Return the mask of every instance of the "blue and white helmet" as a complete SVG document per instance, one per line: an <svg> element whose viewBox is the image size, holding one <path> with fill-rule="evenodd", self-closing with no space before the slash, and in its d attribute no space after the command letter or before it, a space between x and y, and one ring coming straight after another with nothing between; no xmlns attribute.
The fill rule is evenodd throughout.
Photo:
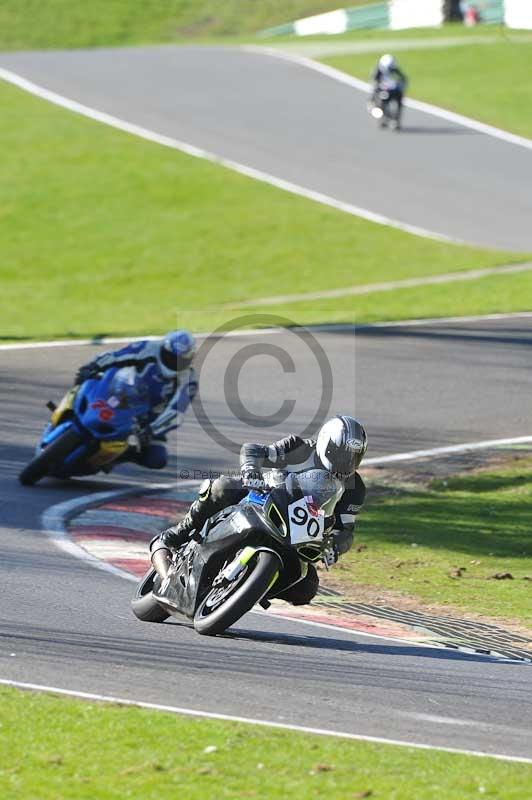
<svg viewBox="0 0 532 800"><path fill-rule="evenodd" d="M317 438L316 447L317 456L323 467L341 480L346 480L356 471L367 449L367 437L364 428L355 418L345 415L338 415L325 423L320 430Z"/></svg>
<svg viewBox="0 0 532 800"><path fill-rule="evenodd" d="M159 353L159 364L162 374L166 377L174 376L176 373L189 367L193 359L195 351L195 342L194 338L188 331L182 330L177 330L167 334L162 341Z"/></svg>

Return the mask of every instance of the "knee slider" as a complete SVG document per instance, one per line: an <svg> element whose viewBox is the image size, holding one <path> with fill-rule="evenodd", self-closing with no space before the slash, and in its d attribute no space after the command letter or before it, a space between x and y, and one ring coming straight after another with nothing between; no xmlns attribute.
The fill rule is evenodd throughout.
<svg viewBox="0 0 532 800"><path fill-rule="evenodd" d="M213 481L206 479L201 484L198 491L198 497L201 502L203 502L207 500L211 493L212 485Z"/></svg>

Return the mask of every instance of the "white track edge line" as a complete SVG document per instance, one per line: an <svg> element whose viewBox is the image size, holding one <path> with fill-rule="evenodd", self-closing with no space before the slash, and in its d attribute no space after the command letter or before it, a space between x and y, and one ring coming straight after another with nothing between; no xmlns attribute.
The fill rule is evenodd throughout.
<svg viewBox="0 0 532 800"><path fill-rule="evenodd" d="M404 232L425 238L456 244L465 244L462 240L387 217L379 213L338 200L325 194L302 186L211 152L174 138L157 133L151 130L90 107L38 85L11 71L0 67L0 78L42 99L99 122L152 142L222 166L248 177L288 192L378 224L398 229Z"/></svg>
<svg viewBox="0 0 532 800"><path fill-rule="evenodd" d="M325 332L329 331L352 332L399 327L415 327L441 325L456 323L463 324L475 322L509 320L522 318L527 319L532 317L532 311L519 311L515 312L445 317L424 318L368 323L330 323L302 326L308 332ZM68 339L0 344L0 352L63 347L86 346L102 346L106 344L113 344L126 343L136 339L155 340L160 339L161 335L150 335L141 334L121 337L109 337L105 336L93 338ZM221 332L222 336L239 337L282 334L290 332L290 328L275 327L240 330ZM195 337L201 340L217 333L213 334L207 333L196 333Z"/></svg>
<svg viewBox="0 0 532 800"><path fill-rule="evenodd" d="M532 443L532 435L526 435L524 436L480 441L413 451L366 459L363 461L364 466L368 466L398 462L410 461L430 457L452 454L456 454L498 447L510 446Z"/></svg>
<svg viewBox="0 0 532 800"><path fill-rule="evenodd" d="M424 750L433 750L455 754L500 760L519 763L532 764L532 759L521 757L486 752L434 746L425 744L345 732L340 732L324 729L225 714L133 700L112 696L17 681L1 678L0 684L6 686L20 689L60 695L99 702L159 711L187 716L204 718L223 721L257 725L259 726L351 740L392 745Z"/></svg>
<svg viewBox="0 0 532 800"><path fill-rule="evenodd" d="M422 101L406 98L404 102L405 106L431 115L504 141L510 144L517 145L532 150L532 140L451 111ZM305 56L258 45L246 45L241 48L250 52L254 52L293 62L363 92L368 93L372 88L370 84L354 77L340 70Z"/></svg>
<svg viewBox="0 0 532 800"><path fill-rule="evenodd" d="M250 308L266 306L273 306L327 299L352 297L432 285L437 285L478 280L483 278L508 274L517 274L532 271L532 262L483 268L406 278L398 280L352 286L340 287L328 290L254 298L234 303L221 304L220 308L237 310L243 308Z"/></svg>

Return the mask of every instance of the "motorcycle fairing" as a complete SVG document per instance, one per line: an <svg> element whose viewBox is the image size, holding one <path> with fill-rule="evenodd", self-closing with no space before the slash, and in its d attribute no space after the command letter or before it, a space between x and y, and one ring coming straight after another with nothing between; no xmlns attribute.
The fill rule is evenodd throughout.
<svg viewBox="0 0 532 800"><path fill-rule="evenodd" d="M167 578L154 593L157 599L162 603L192 619L196 610L211 587L212 581L227 560L231 558L237 550L246 545L257 546L267 540L266 533L271 536L272 532L252 504L245 506L231 506L208 521L202 530L203 542L192 541L179 553L176 564L170 570Z"/></svg>
<svg viewBox="0 0 532 800"><path fill-rule="evenodd" d="M68 412L72 412L76 395L78 391L79 386L74 386L66 393L55 410L51 413L51 422L52 426L58 426L64 415Z"/></svg>
<svg viewBox="0 0 532 800"><path fill-rule="evenodd" d="M51 415L50 423L45 428L38 451L50 444L67 430L73 428L79 433L82 440L77 448L65 458L63 464L54 471L55 476L61 478L77 475L95 474L103 467L116 461L128 448L128 440L134 419L148 410L147 400L139 395L132 400L114 396L113 387L117 373L124 373L124 368L108 370L100 377L90 379L68 391Z"/></svg>

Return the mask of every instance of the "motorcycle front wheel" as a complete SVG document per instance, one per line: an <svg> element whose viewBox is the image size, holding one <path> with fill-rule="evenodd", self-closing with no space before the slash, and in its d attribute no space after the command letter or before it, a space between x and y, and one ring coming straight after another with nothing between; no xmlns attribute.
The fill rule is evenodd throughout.
<svg viewBox="0 0 532 800"><path fill-rule="evenodd" d="M146 574L138 585L136 592L131 602L132 611L139 620L154 623L163 623L170 615L154 598L152 592L155 579L157 575L156 571L152 568Z"/></svg>
<svg viewBox="0 0 532 800"><path fill-rule="evenodd" d="M20 472L19 477L20 483L27 486L34 484L42 478L53 473L54 469L61 464L66 457L78 447L82 440L79 434L72 428L67 430L63 433L49 445L42 449L40 453Z"/></svg>
<svg viewBox="0 0 532 800"><path fill-rule="evenodd" d="M216 635L224 631L237 621L255 605L267 592L277 578L280 567L280 560L274 553L267 551L259 551L250 561L243 572L239 574L235 580L224 586L213 588L202 601L195 614L193 622L195 630L202 635Z"/></svg>

